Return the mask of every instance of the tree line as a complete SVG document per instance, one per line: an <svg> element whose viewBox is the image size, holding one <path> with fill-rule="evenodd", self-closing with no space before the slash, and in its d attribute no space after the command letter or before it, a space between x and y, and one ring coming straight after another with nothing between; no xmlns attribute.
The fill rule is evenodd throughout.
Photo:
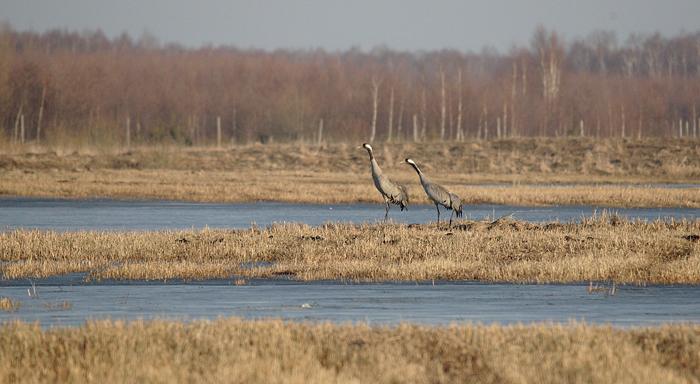
<svg viewBox="0 0 700 384"><path fill-rule="evenodd" d="M223 46L184 47L176 44L162 44L147 33L135 39L126 34L110 39L100 31L84 32L53 30L42 33L15 30L6 24L0 30L0 140L9 143L57 143L68 141L89 144L140 144L173 143L188 145L207 145L240 142L298 141L313 142L353 140L416 141L481 139L530 136L657 137L697 137L699 128L700 76L700 31L671 37L631 35L621 44L613 33L602 31L565 43L554 30L536 29L528 46L514 47L505 54L486 48L477 53L446 50L423 52L402 52L380 47L367 51L352 49L340 53L321 50L288 50L266 51Z"/></svg>

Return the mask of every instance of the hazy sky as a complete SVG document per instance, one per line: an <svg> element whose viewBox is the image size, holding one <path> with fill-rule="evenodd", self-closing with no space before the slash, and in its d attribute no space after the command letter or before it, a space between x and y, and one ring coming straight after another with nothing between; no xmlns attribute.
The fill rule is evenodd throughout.
<svg viewBox="0 0 700 384"><path fill-rule="evenodd" d="M414 0L227 0L194 1L190 0L0 0L0 19L21 30L30 29L41 31L55 27L81 31L100 28L111 38L125 31L137 38L146 30L163 42L177 42L190 46L197 46L205 43L235 45L243 48L252 47L268 49L283 48L324 48L330 50L341 50L356 46L366 49L381 45L403 50L428 50L446 48L477 51L486 45L505 51L514 44L528 44L534 28L539 24L562 33L565 39L585 36L595 29L614 30L622 42L630 32L647 33L660 32L665 35L700 29L700 0L510 0L483 0L469 1L447 0L418 1Z"/></svg>

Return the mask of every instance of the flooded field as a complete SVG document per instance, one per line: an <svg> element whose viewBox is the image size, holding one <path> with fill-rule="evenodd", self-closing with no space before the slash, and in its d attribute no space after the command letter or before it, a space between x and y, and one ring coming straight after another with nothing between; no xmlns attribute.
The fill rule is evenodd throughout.
<svg viewBox="0 0 700 384"><path fill-rule="evenodd" d="M251 280L236 286L232 280L213 280L187 283L182 281L159 283L106 281L98 284L85 284L81 274L32 281L26 280L0 281L2 295L21 302L19 309L13 312L0 312L0 322L16 319L32 322L37 320L44 326L75 326L91 319L168 319L179 320L212 319L224 316L339 322L368 322L372 324L392 324L402 322L429 324L448 324L454 322L493 323L505 324L549 321L563 324L572 320L620 326L653 325L672 322L700 323L699 286L616 286L612 293L612 285L590 293L588 284L544 284L540 285L488 284L465 282L351 284L334 281L307 283L283 280Z"/></svg>
<svg viewBox="0 0 700 384"><path fill-rule="evenodd" d="M0 312L0 323L12 320L37 321L44 326L75 326L92 319L151 319L194 320L233 316L252 319L265 318L341 322L449 324L453 322L494 323L503 324L541 322L565 323L574 320L619 326L654 325L673 322L700 323L700 308L697 304L699 285L616 285L605 284L592 292L586 283L554 284L530 284L484 283L461 280L414 283L410 282L346 283L342 280L298 281L288 278L259 279L254 277L195 280L164 280L148 282L139 279L115 280L106 279L87 284L84 272L40 279L0 280L0 295L20 304L18 309ZM330 205L274 203L235 204L188 203L160 201L67 200L0 198L0 225L1 229L32 228L62 231L107 230L111 231L216 228L248 228L254 223L263 227L278 222L298 222L313 225L329 222L374 223L383 218L383 206L370 204L348 204ZM531 207L480 205L465 207L466 216L473 220L509 215L523 222L575 222L602 212L600 208L589 206ZM607 210L629 219L696 219L700 217L700 209L641 208ZM435 220L434 206L418 205L405 212L392 211L391 216L396 222L423 223ZM304 236L286 239L283 228L278 228L274 238L266 240L267 247L277 240L289 246L304 241ZM160 250L181 245L169 241ZM567 245L568 252L586 245ZM275 268L274 264L255 265L262 268ZM225 235L217 244L229 244ZM504 235L513 231L503 227ZM226 259L231 262L232 249ZM457 232L455 239L465 235Z"/></svg>
<svg viewBox="0 0 700 384"><path fill-rule="evenodd" d="M74 200L19 198L1 198L0 203L0 230L19 228L32 228L65 231L88 230L142 230L215 228L247 228L254 224L264 226L277 222L297 222L312 225L318 225L328 222L373 223L384 218L384 206L376 204L333 204L255 203L233 204L195 203L160 201ZM614 212L624 217L652 220L660 218L695 219L700 217L700 208L619 208L615 209L583 206L530 207L495 205L471 205L464 208L465 218L474 220L512 215L514 219L534 222L557 221L576 221L603 211ZM402 223L425 223L436 219L435 207L428 205L411 205L407 211L401 212L394 206L390 212L390 219ZM442 219L449 218L449 212L442 210Z"/></svg>

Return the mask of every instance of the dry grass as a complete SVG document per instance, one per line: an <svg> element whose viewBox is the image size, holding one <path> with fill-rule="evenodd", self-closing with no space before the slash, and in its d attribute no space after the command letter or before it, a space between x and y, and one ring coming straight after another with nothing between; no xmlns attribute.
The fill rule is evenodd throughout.
<svg viewBox="0 0 700 384"><path fill-rule="evenodd" d="M700 283L700 221L648 222L622 220L614 216L604 216L579 223L532 224L504 219L494 223L465 221L450 229L433 225L367 225L329 224L318 227L294 224L283 224L264 229L143 232L87 232L65 233L19 230L0 233L1 271L5 278L38 277L74 272L88 272L91 279L168 279L241 278L285 276L303 280L338 279L369 281L398 280L470 280L524 282L564 282L598 280L612 280L623 283Z"/></svg>
<svg viewBox="0 0 700 384"><path fill-rule="evenodd" d="M491 141L473 141L462 143L387 143L375 144L375 151L381 162L389 168L400 166L408 171L408 167L400 165L404 158L411 157L420 162L425 170L439 170L447 174L475 175L493 175L492 181L529 181L531 175L541 175L541 181L555 180L588 181L614 181L671 182L696 181L700 173L700 140L648 139L640 141L577 139L514 139ZM90 170L113 169L164 169L198 171L229 171L238 172L247 170L270 171L278 170L326 172L366 172L368 165L366 152L357 145L341 143L325 145L321 147L292 144L256 145L236 146L225 149L168 147L146 147L123 152L105 152L86 150L68 152L62 151L0 152L0 168L8 170L75 169ZM517 175L525 176L521 178L511 177Z"/></svg>
<svg viewBox="0 0 700 384"><path fill-rule="evenodd" d="M380 202L379 194L373 189L365 152L351 145L343 144L315 147L280 144L240 146L224 150L204 149L146 148L120 153L76 152L0 153L1 195L83 198L87 197L142 198L227 202L270 201L325 203ZM606 206L667 206L700 207L700 188L677 190L649 187L626 187L618 183L634 184L696 182L700 179L700 142L675 140L618 141L514 139L453 144L442 143L377 145L376 152L385 171L395 179L408 185L413 203L427 202L413 171L402 162L407 155L416 159L435 181L445 184L463 197L466 202L529 205L566 204L592 204ZM568 184L563 186L535 186L531 184ZM505 182L505 186L478 185Z"/></svg>
<svg viewBox="0 0 700 384"><path fill-rule="evenodd" d="M17 310L21 306L20 302L7 297L0 297L0 310L9 312L13 312Z"/></svg>
<svg viewBox="0 0 700 384"><path fill-rule="evenodd" d="M43 330L37 325L11 323L0 326L0 382L115 382L132 383L155 382L354 383L563 383L696 383L700 378L700 326L680 325L622 330L606 327L577 324L561 325L496 326L455 325L448 327L430 327L404 324L396 327L372 327L363 324L345 325L293 323L273 320L245 321L236 318L211 322L199 321L187 324L176 322L89 322L82 327Z"/></svg>
<svg viewBox="0 0 700 384"><path fill-rule="evenodd" d="M379 193L375 190L368 170L362 175L343 173L338 174L288 171L267 171L259 173L250 171L232 173L159 170L105 170L97 172L33 172L10 171L2 174L3 182L0 186L0 195L75 198L157 199L214 202L279 201L297 203L344 203L367 202L378 203L382 201ZM466 204L558 205L588 205L624 207L700 207L700 188L676 189L637 186L601 185L537 186L530 185L484 186L469 185L440 178L433 178L461 196ZM412 205L429 203L414 174L394 172L396 180L408 185Z"/></svg>

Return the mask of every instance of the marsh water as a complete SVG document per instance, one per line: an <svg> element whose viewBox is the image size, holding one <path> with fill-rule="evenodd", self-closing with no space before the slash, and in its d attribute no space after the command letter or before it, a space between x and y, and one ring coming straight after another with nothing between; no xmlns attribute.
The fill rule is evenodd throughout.
<svg viewBox="0 0 700 384"><path fill-rule="evenodd" d="M223 316L342 322L355 321L385 324L404 322L439 324L458 322L504 323L578 320L594 323L608 323L618 326L652 325L670 322L700 322L700 286L618 286L614 295L605 290L589 294L586 284L542 285L488 284L469 282L347 284L339 281L303 282L280 279L247 281L242 285L231 284L235 279L203 281L133 282L105 281L98 283L85 283L83 275L76 274L39 280L0 280L0 295L20 301L21 307L15 312L0 311L0 323L16 319L39 322L44 326L73 326L90 319L213 319ZM21 228L67 231L82 230L147 230L204 228L247 228L253 223L264 226L277 222L299 222L314 225L330 222L372 223L383 219L384 207L376 204L337 204L333 205L268 203L238 204L216 204L157 201L67 200L19 198L1 198L0 203L0 231ZM512 214L515 219L534 221L570 221L601 213L604 209L590 206L530 207L480 205L465 207L465 216L471 219L491 218ZM650 208L646 209L606 209L622 216L641 219L700 219L700 209ZM422 223L435 220L435 207L412 205L407 213L392 209L391 218L397 222Z"/></svg>
<svg viewBox="0 0 700 384"><path fill-rule="evenodd" d="M247 228L254 224L266 226L276 222L298 222L315 225L331 222L370 223L380 221L384 218L384 206L377 204L298 204L269 202L234 204L193 203L164 201L73 200L19 198L0 198L0 230L19 228L49 229L63 231L86 230L148 230L204 228ZM584 206L529 207L496 205L471 205L464 207L465 218L476 219L499 217L512 214L513 219L541 222L546 221L573 221L606 211L630 218L652 220L660 218L693 219L700 218L700 208L607 208ZM394 206L390 212L390 219L404 223L425 223L436 219L436 207L428 205L411 205L407 211L401 212ZM450 212L442 210L442 219L448 218Z"/></svg>
<svg viewBox="0 0 700 384"><path fill-rule="evenodd" d="M609 291L589 293L586 284L546 285L488 284L469 282L346 284L338 281L300 282L285 280L254 280L235 286L230 279L186 283L181 281L163 283L106 281L96 284L85 284L80 274L35 281L0 281L2 295L21 301L21 307L15 312L0 312L0 323L16 319L40 322L42 326L74 326L90 319L166 319L177 320L214 319L225 316L249 318L277 318L302 321L367 322L371 324L393 324L404 322L427 324L447 324L457 322L509 324L513 323L548 322L566 323L572 320L626 327L652 325L673 322L700 322L700 286L617 286L613 296Z"/></svg>

